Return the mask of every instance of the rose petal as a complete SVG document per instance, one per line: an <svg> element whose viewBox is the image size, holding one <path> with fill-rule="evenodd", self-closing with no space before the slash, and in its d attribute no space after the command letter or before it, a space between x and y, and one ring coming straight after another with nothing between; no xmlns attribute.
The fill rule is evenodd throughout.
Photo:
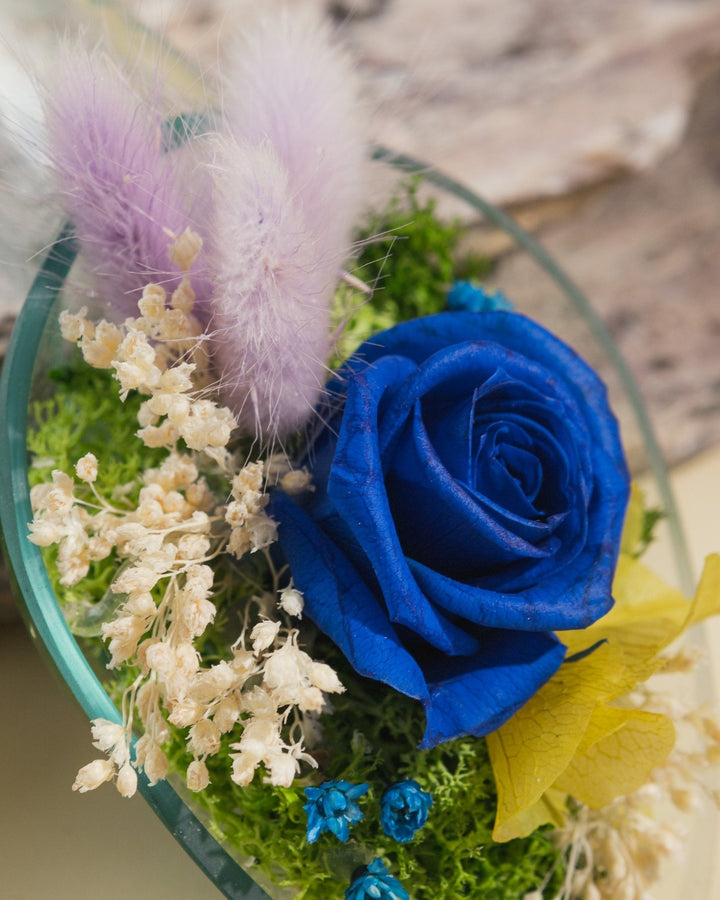
<svg viewBox="0 0 720 900"><path fill-rule="evenodd" d="M419 586L431 601L449 613L485 627L514 629L526 631L552 631L567 628L584 628L606 613L613 606L610 591L613 567L609 560L596 566L592 585L588 586L587 569L594 556L591 550L578 559L572 570L515 593L474 586L448 577L414 560L408 560L408 564Z"/></svg>
<svg viewBox="0 0 720 900"><path fill-rule="evenodd" d="M483 632L479 652L469 658L444 659L424 667L431 698L426 705L426 729L420 748L427 749L445 741L468 734L483 736L495 730L514 714L557 670L563 661L565 649L552 635L532 632L523 633L488 629Z"/></svg>
<svg viewBox="0 0 720 900"><path fill-rule="evenodd" d="M482 571L494 571L521 558L536 560L552 553L552 548L542 545L552 534L546 522L536 522L512 515L490 503L480 503L476 494L453 479L437 455L417 413L397 443L394 456L398 461L398 468L392 467L386 479L386 489L392 515L405 554L457 578L474 577Z"/></svg>
<svg viewBox="0 0 720 900"><path fill-rule="evenodd" d="M380 587L391 621L409 628L429 643L448 654L465 654L474 652L477 645L473 638L455 625L429 602L418 588L409 570L394 524L385 489L376 433L377 410L389 385L400 383L415 366L397 357L386 357L374 366L357 375L349 385L345 409L327 489L328 496L367 556Z"/></svg>
<svg viewBox="0 0 720 900"><path fill-rule="evenodd" d="M270 512L278 522L278 532L292 572L294 585L305 595L305 612L341 649L355 670L362 675L382 681L409 696L427 702L428 693L424 678L418 665L401 643L382 606L359 578L356 571L339 550L289 497L277 490L271 494Z"/></svg>

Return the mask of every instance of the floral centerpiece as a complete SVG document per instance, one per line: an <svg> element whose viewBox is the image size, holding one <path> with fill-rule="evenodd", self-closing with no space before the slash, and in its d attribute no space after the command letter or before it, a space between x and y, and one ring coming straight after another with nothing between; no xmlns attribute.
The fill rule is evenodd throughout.
<svg viewBox="0 0 720 900"><path fill-rule="evenodd" d="M669 705L655 674L691 668L691 655L673 643L689 626L720 609L720 558L711 556L692 602L654 576L640 560L655 518L631 488L618 427L599 377L570 347L474 280L452 282L457 228L443 224L410 184L379 218L362 218L366 139L353 66L317 21L288 15L252 28L229 55L221 107L211 115L166 108L158 86L145 92L101 56L68 48L60 75L45 91L49 162L85 268L93 275L92 293L68 292L59 320L62 337L79 349L53 377L53 392L31 406L31 541L41 548L66 620L92 657L106 665L119 716L92 721L92 743L101 754L79 770L73 787L83 793L110 781L127 798L136 793L139 774L152 785L179 775L207 813L211 829L248 858L267 891L302 898L548 898L645 897L671 838L652 801L657 792L684 808L706 761L720 756L720 730L709 712ZM676 746L677 724L692 730L693 749Z"/></svg>

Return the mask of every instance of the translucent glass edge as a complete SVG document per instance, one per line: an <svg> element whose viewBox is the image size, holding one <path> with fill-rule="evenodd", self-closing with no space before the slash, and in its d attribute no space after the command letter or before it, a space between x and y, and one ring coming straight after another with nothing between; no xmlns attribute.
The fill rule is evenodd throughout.
<svg viewBox="0 0 720 900"><path fill-rule="evenodd" d="M448 192L468 204L511 236L552 279L587 324L591 333L605 353L618 376L629 400L644 443L651 472L655 480L671 536L672 551L681 588L690 595L694 592L695 579L681 519L663 455L637 382L609 331L586 296L536 239L523 229L512 217L459 182L437 169L409 155L396 152L376 143L372 148L372 158L409 174L417 174L430 183Z"/></svg>
<svg viewBox="0 0 720 900"><path fill-rule="evenodd" d="M50 311L76 256L70 229L66 227L52 247L34 281L13 330L0 379L0 422L5 423L0 436L0 470L8 474L0 482L0 515L3 555L26 622L89 719L100 717L119 722L121 716L90 666L67 626L47 575L40 548L27 541L28 523L32 517L26 468L27 413L35 359ZM270 900L269 896L227 852L190 811L170 785L164 781L151 787L141 773L138 786L148 804L191 858L229 900Z"/></svg>

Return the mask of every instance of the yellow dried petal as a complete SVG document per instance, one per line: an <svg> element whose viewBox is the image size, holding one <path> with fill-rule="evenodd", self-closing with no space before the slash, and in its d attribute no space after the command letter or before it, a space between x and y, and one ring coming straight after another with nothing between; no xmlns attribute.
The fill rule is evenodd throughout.
<svg viewBox="0 0 720 900"><path fill-rule="evenodd" d="M577 753L564 773L555 783L555 787L566 792L591 808L600 809L617 797L634 792L646 783L653 769L665 761L675 744L675 731L672 721L665 716L636 709L624 709L609 707L597 707Z"/></svg>
<svg viewBox="0 0 720 900"><path fill-rule="evenodd" d="M599 647L588 657L566 665L546 684L502 727L488 736L487 743L498 792L498 809L493 836L495 840L506 840L527 834L519 814L536 804L567 768L576 752L597 705L604 702L617 691L617 674L620 667L621 655L618 650L606 644Z"/></svg>

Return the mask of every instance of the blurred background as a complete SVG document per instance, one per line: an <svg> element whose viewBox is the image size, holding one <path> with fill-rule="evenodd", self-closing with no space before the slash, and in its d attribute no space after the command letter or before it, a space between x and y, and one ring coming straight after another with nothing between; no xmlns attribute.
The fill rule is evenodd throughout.
<svg viewBox="0 0 720 900"><path fill-rule="evenodd" d="M371 139L436 166L508 211L544 245L585 292L614 337L638 381L672 472L697 574L704 553L720 548L720 51L720 0L397 0L285 0L289 5L317 7L333 22L355 57L364 83ZM5 899L106 897L220 897L139 800L123 801L110 789L82 797L69 791L75 770L89 759L89 729L84 718L41 663L13 609L6 580L0 586L0 702L4 731L0 754L0 865ZM59 35L82 28L91 43L105 31L117 39L129 17L161 36L182 54L171 62L181 70L189 59L199 81L213 82L228 39L257 0L3 0L0 11L0 357L31 279L36 259L51 238L58 221L37 152L43 138L30 70L51 73ZM509 297L539 308L553 304L553 286L540 282L505 233L450 207L468 220L467 249L493 259L493 279ZM630 455L641 461L632 424L620 408ZM152 44L152 36L138 29L124 53Z"/></svg>

